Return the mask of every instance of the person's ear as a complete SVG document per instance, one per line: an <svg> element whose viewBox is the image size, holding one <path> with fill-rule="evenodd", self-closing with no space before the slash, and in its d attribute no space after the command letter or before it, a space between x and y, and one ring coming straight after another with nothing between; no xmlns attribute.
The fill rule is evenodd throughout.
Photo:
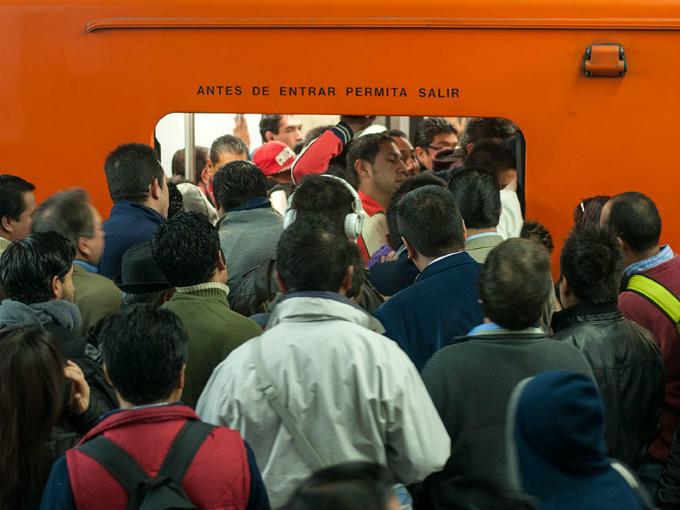
<svg viewBox="0 0 680 510"><path fill-rule="evenodd" d="M3 216L0 221L0 225L1 225L3 230L7 232L11 232L13 231L13 227L11 218L8 216Z"/></svg>
<svg viewBox="0 0 680 510"><path fill-rule="evenodd" d="M218 252L217 271L222 271L227 270L227 267L225 258L222 250L221 248Z"/></svg>
<svg viewBox="0 0 680 510"><path fill-rule="evenodd" d="M471 152L474 146L474 144L472 143L468 143L465 147L466 155L469 155Z"/></svg>
<svg viewBox="0 0 680 510"><path fill-rule="evenodd" d="M50 284L50 288L52 292L53 299L60 299L62 295L63 286L63 282L60 280L59 276L56 275L51 278Z"/></svg>
<svg viewBox="0 0 680 510"><path fill-rule="evenodd" d="M158 200L160 196L161 191L161 185L158 180L159 179L154 179L150 185L150 194L154 199Z"/></svg>
<svg viewBox="0 0 680 510"><path fill-rule="evenodd" d="M278 271L279 270L275 270L274 273L275 278L277 285L280 290L282 294L286 294L288 292L287 288Z"/></svg>
<svg viewBox="0 0 680 510"><path fill-rule="evenodd" d="M630 251L630 248L627 242L622 239L622 238L617 236L616 239L616 241L619 247L622 251Z"/></svg>
<svg viewBox="0 0 680 510"><path fill-rule="evenodd" d="M170 300L173 296L175 292L174 288L164 292L160 299L159 306L161 306Z"/></svg>
<svg viewBox="0 0 680 510"><path fill-rule="evenodd" d="M185 386L186 376L186 362L182 367L180 371L179 378L177 385L177 390L183 390Z"/></svg>
<svg viewBox="0 0 680 510"><path fill-rule="evenodd" d="M413 260L417 257L417 253L416 251L406 238L402 236L401 238L407 251L408 257L409 259Z"/></svg>
<svg viewBox="0 0 680 510"><path fill-rule="evenodd" d="M352 288L354 272L355 269L353 265L350 265L346 270L345 274L342 279L340 289L341 293L345 293Z"/></svg>
<svg viewBox="0 0 680 510"><path fill-rule="evenodd" d="M91 254L89 243L89 239L87 237L81 236L78 240L76 247L77 252L78 252L85 256L86 260Z"/></svg>
<svg viewBox="0 0 680 510"><path fill-rule="evenodd" d="M359 159L354 162L354 169L359 177L365 179L370 179L372 174L372 169L371 164L366 161Z"/></svg>
<svg viewBox="0 0 680 510"><path fill-rule="evenodd" d="M563 274L558 284L560 302L565 303L565 298L569 299L573 295L566 277Z"/></svg>
<svg viewBox="0 0 680 510"><path fill-rule="evenodd" d="M264 135L265 137L266 142L270 142L274 140L274 133L270 131L266 131Z"/></svg>
<svg viewBox="0 0 680 510"><path fill-rule="evenodd" d="M427 151L425 148L421 147L415 147L415 149L414 149L416 157L418 161L419 162L424 164L424 162L427 158Z"/></svg>
<svg viewBox="0 0 680 510"><path fill-rule="evenodd" d="M463 238L464 240L467 239L467 230L464 219L461 219L462 223L463 233Z"/></svg>
<svg viewBox="0 0 680 510"><path fill-rule="evenodd" d="M112 382L109 374L108 369L105 363L102 365L104 376L104 378L107 384L113 387L113 383Z"/></svg>

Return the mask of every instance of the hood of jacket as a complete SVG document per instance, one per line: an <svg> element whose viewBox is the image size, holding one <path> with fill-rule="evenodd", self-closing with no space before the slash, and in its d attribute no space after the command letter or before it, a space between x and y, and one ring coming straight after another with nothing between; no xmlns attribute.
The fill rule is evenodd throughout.
<svg viewBox="0 0 680 510"><path fill-rule="evenodd" d="M579 492L579 488L592 487L593 480L608 474L611 470L604 438L604 415L600 395L594 382L585 376L565 371L552 371L521 381L512 394L508 408L507 425L507 441L510 482L513 487L541 500L545 500Z"/></svg>
<svg viewBox="0 0 680 510"><path fill-rule="evenodd" d="M379 334L385 333L381 323L347 298L337 293L329 292L300 292L286 295L278 300L270 315L267 327L269 329L283 322L314 322L336 320L348 321L367 328Z"/></svg>
<svg viewBox="0 0 680 510"><path fill-rule="evenodd" d="M23 326L44 327L52 324L63 327L70 331L75 331L80 327L81 321L80 311L75 304L64 300L55 300L27 305L23 303L9 299L4 299L0 305L0 326L8 327L17 326Z"/></svg>

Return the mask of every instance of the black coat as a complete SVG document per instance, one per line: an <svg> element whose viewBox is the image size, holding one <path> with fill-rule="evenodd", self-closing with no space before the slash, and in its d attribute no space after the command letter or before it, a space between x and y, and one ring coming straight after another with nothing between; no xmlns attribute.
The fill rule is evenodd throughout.
<svg viewBox="0 0 680 510"><path fill-rule="evenodd" d="M57 341L65 359L73 361L81 368L90 387L90 404L88 410L80 416L69 415L67 406L64 407L65 413L61 421L60 425L64 432L74 432L83 436L98 420L104 414L119 407L113 389L106 381L103 371L97 359L98 352L97 348L89 343L87 337L74 337L72 333L64 327L54 324L46 324L44 327L46 331L50 332ZM70 398L70 381L66 381L64 399L66 404Z"/></svg>
<svg viewBox="0 0 680 510"><path fill-rule="evenodd" d="M606 426L605 435L611 456L620 460L635 469L640 465L651 442L657 434L658 419L664 400L664 368L658 345L652 333L638 324L625 318L617 308L614 302L602 305L581 303L554 314L552 324L555 339L571 343L581 350L591 366L603 400Z"/></svg>

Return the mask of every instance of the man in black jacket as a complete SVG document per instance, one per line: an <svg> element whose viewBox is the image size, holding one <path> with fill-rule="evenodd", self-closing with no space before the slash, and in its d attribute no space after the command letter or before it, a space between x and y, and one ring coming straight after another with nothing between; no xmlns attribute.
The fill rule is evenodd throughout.
<svg viewBox="0 0 680 510"><path fill-rule="evenodd" d="M0 257L0 283L7 297L0 305L0 327L37 327L49 332L58 344L64 358L77 364L83 372L91 390L89 407L85 413L66 416L66 428L82 434L103 414L118 406L113 390L105 381L102 369L97 362L100 353L96 347L88 343L88 339L76 337L73 332L80 326L81 318L79 310L74 303L75 295L73 280L75 248L68 239L54 232L33 233L23 240L12 243ZM70 392L65 391L67 399Z"/></svg>
<svg viewBox="0 0 680 510"><path fill-rule="evenodd" d="M561 255L560 297L564 310L553 315L552 326L556 339L571 343L582 351L592 368L604 403L606 432L610 455L623 461L631 467L637 468L643 460L650 442L655 436L658 418L664 398L664 369L658 346L651 332L634 322L625 318L617 308L618 291L623 271L623 257L616 241L609 233L598 230L573 231L565 243Z"/></svg>

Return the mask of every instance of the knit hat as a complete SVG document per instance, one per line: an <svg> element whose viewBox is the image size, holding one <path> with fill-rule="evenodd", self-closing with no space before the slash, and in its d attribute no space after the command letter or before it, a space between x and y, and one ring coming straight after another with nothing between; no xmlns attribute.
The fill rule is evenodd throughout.
<svg viewBox="0 0 680 510"><path fill-rule="evenodd" d="M506 442L511 486L539 499L547 507L564 510L573 508L635 510L644 508L641 497L620 470L626 470L607 457L607 447L604 437L604 414L600 394L593 380L583 375L565 371L552 371L521 381L513 392L508 408Z"/></svg>
<svg viewBox="0 0 680 510"><path fill-rule="evenodd" d="M272 176L276 174L290 169L296 157L295 152L282 142L278 141L271 141L258 148L253 155L253 162L262 172L266 176Z"/></svg>
<svg viewBox="0 0 680 510"><path fill-rule="evenodd" d="M183 203L183 208L185 212L195 212L206 216L213 225L215 225L218 219L218 213L201 190L196 185L189 183L182 183L176 186L182 195Z"/></svg>

